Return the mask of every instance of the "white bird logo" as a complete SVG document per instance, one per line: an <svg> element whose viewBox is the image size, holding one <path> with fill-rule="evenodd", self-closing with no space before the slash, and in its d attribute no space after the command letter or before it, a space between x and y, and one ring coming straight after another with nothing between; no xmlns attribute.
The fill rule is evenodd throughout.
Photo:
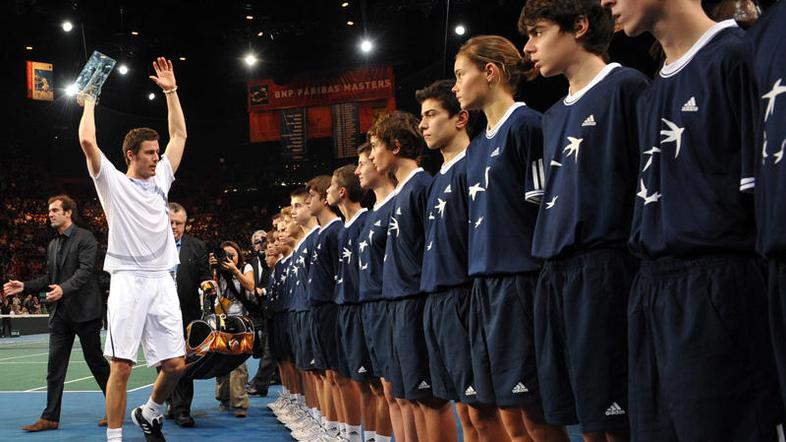
<svg viewBox="0 0 786 442"><path fill-rule="evenodd" d="M375 222L374 225L374 226L379 227L381 227L382 223L381 225L381 220L379 220Z"/></svg>
<svg viewBox="0 0 786 442"><path fill-rule="evenodd" d="M773 155L775 159L774 164L778 164L782 159L784 155L784 151L786 148L786 138L781 145L781 147L779 151L774 153Z"/></svg>
<svg viewBox="0 0 786 442"><path fill-rule="evenodd" d="M484 217L480 216L475 223L475 227L476 229L480 226L483 221Z"/></svg>
<svg viewBox="0 0 786 442"><path fill-rule="evenodd" d="M395 217L391 217L390 222L388 229L388 234L389 236L393 230L396 234L396 238L398 238L399 234L399 225L398 221Z"/></svg>
<svg viewBox="0 0 786 442"><path fill-rule="evenodd" d="M370 231L369 229L368 242L369 244L373 244L373 236L375 232L372 228Z"/></svg>
<svg viewBox="0 0 786 442"><path fill-rule="evenodd" d="M554 207L558 198L558 195L555 195L552 200L546 203L546 210L548 210Z"/></svg>
<svg viewBox="0 0 786 442"><path fill-rule="evenodd" d="M660 199L661 195L660 193L656 192L648 196L648 192L643 180L640 180L640 190L637 194L637 196L643 198L645 206L650 203L656 202Z"/></svg>
<svg viewBox="0 0 786 442"><path fill-rule="evenodd" d="M366 270L368 267L368 263L364 264L361 264L360 266L360 270Z"/></svg>
<svg viewBox="0 0 786 442"><path fill-rule="evenodd" d="M494 149L494 150L490 155L490 157L495 157L500 155L500 148L498 147Z"/></svg>
<svg viewBox="0 0 786 442"><path fill-rule="evenodd" d="M563 153L568 152L564 155L567 157L574 155L575 162L577 162L579 154L581 142L583 141L583 138L567 137L569 144L563 148Z"/></svg>
<svg viewBox="0 0 786 442"><path fill-rule="evenodd" d="M469 188L469 193L472 200L474 201L476 196L478 192L485 192L486 189L481 186L480 187L480 183L477 183L470 187Z"/></svg>
<svg viewBox="0 0 786 442"><path fill-rule="evenodd" d="M359 250L361 253L364 252L365 248L368 246L368 242L367 241L363 241L359 243Z"/></svg>
<svg viewBox="0 0 786 442"><path fill-rule="evenodd" d="M768 100L767 107L765 113L764 121L766 122L769 116L773 114L775 109L775 101L777 96L781 94L786 93L786 86L781 86L781 79L779 78L773 85L772 89L761 97L763 99Z"/></svg>
<svg viewBox="0 0 786 442"><path fill-rule="evenodd" d="M433 241L430 241L428 245L427 246L427 251L430 251L431 250L433 245Z"/></svg>
<svg viewBox="0 0 786 442"><path fill-rule="evenodd" d="M351 263L352 251L347 248L343 248L342 259L347 258L346 263Z"/></svg>
<svg viewBox="0 0 786 442"><path fill-rule="evenodd" d="M676 147L674 159L678 157L680 152L682 135L685 129L677 126L676 124L664 118L660 119L670 128L659 131L661 135L666 137L660 140L661 145L667 142L675 142Z"/></svg>
<svg viewBox="0 0 786 442"><path fill-rule="evenodd" d="M435 206L435 208L438 212L443 219L444 217L444 213L447 201L440 198L438 198L438 202Z"/></svg>
<svg viewBox="0 0 786 442"><path fill-rule="evenodd" d="M452 193L452 189L450 184L448 184L443 193Z"/></svg>
<svg viewBox="0 0 786 442"><path fill-rule="evenodd" d="M550 166L555 167L561 167L562 165L561 163L555 160L551 160L550 165Z"/></svg>
<svg viewBox="0 0 786 442"><path fill-rule="evenodd" d="M658 147L653 147L649 150L644 152L643 154L645 155L649 155L649 157L642 171L645 171L651 166L654 154L656 153L660 153L661 151Z"/></svg>
<svg viewBox="0 0 786 442"><path fill-rule="evenodd" d="M762 164L763 166L766 162L766 158L768 157L767 148L767 135L766 130L763 135L763 139L762 154Z"/></svg>
<svg viewBox="0 0 786 442"><path fill-rule="evenodd" d="M336 281L336 283L337 285L342 284L344 279L342 278Z"/></svg>

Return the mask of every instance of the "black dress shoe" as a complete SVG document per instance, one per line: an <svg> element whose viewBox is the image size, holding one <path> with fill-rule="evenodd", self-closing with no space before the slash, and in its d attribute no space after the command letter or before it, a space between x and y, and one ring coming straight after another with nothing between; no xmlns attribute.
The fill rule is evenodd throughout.
<svg viewBox="0 0 786 442"><path fill-rule="evenodd" d="M194 419L189 415L185 414L181 414L183 415L178 416L175 421L177 425L185 428L189 428L194 427L195 423Z"/></svg>

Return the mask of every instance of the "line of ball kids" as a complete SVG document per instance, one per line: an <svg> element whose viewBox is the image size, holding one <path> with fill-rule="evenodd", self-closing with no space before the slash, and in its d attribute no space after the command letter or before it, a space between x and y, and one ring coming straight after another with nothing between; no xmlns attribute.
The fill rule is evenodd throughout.
<svg viewBox="0 0 786 442"><path fill-rule="evenodd" d="M773 441L781 438L786 377L786 171L781 171L786 139L786 57L784 1L773 6L746 32L732 20L714 22L696 0L528 0L522 11L518 30L529 38L522 49L503 37L490 35L470 37L455 56L454 80L439 80L416 92L420 117L399 110L379 117L358 152L358 162L314 178L291 194L291 204L275 217L268 243L272 345L285 389L270 407L298 440L401 441L456 441L460 430L464 441L567 441L567 425L578 425L585 441ZM665 62L653 79L605 58L615 26L630 36L651 32L664 50ZM546 77L563 75L570 85L566 95L543 114L514 99L532 71ZM418 159L426 149L442 152L443 164L434 177L418 166ZM487 125L472 139L467 129L481 112Z"/></svg>

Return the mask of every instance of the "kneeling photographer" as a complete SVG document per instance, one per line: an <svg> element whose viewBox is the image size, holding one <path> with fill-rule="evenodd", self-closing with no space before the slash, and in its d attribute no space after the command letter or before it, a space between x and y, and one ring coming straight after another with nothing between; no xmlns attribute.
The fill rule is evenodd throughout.
<svg viewBox="0 0 786 442"><path fill-rule="evenodd" d="M216 311L229 315L248 316L250 310L254 310L257 305L254 294L254 284L253 269L250 264L244 263L240 248L237 244L231 241L223 241L220 246L209 255L209 263L212 270L217 277L219 287L222 297L219 301L221 305ZM217 378L216 393L216 399L220 401L220 409L228 411L233 409L236 417L246 417L249 402L245 387L248 380L247 365L243 363L229 374Z"/></svg>

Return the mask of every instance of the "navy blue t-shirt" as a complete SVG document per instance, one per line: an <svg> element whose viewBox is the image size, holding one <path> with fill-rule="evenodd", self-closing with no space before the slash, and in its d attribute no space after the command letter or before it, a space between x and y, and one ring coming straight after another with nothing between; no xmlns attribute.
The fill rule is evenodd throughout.
<svg viewBox="0 0 786 442"><path fill-rule="evenodd" d="M471 277L510 274L539 270L541 263L532 256L532 236L537 217L538 205L543 194L544 170L542 148L541 114L520 102L510 107L497 126L480 134L473 139L467 151L467 177L469 197L469 273Z"/></svg>
<svg viewBox="0 0 786 442"><path fill-rule="evenodd" d="M369 214L367 209L363 208L356 212L352 218L345 223L344 228L340 231L338 241L338 269L335 278L335 304L355 303L359 302L359 296L358 292L359 288L358 276L359 268L358 264L359 254L358 238Z"/></svg>
<svg viewBox="0 0 786 442"><path fill-rule="evenodd" d="M335 276L338 269L338 236L343 228L343 224L340 218L336 217L320 228L316 243L311 255L311 262L307 284L307 294L310 305L315 306L334 302L335 292Z"/></svg>
<svg viewBox="0 0 786 442"><path fill-rule="evenodd" d="M383 299L382 290L384 259L387 240L387 233L390 217L395 206L395 192L390 192L385 199L376 203L373 211L370 212L358 237L358 263L359 277L358 284L359 288L358 293L360 302L376 301Z"/></svg>
<svg viewBox="0 0 786 442"><path fill-rule="evenodd" d="M317 242L319 228L315 226L304 238L296 248L292 256L288 278L291 287L293 291L290 310L301 312L310 310L310 305L307 292L308 286L308 280L311 264L311 258Z"/></svg>
<svg viewBox="0 0 786 442"><path fill-rule="evenodd" d="M752 196L741 192L741 185L753 180L750 165L742 155L754 141L754 116L748 93L751 86L742 31L730 20L715 25L679 60L663 68L648 90L643 93L638 102L638 121L641 162L630 241L631 250L641 258L686 257L709 253L753 251L755 236Z"/></svg>
<svg viewBox="0 0 786 442"><path fill-rule="evenodd" d="M544 259L563 257L578 251L600 247L626 249L629 236L638 176L639 154L636 126L636 99L649 83L647 78L637 70L613 64L605 67L585 89L556 103L543 115L544 157L546 184L533 239L533 256Z"/></svg>
<svg viewBox="0 0 786 442"><path fill-rule="evenodd" d="M468 190L466 172L466 151L463 151L449 162L444 164L432 183L427 204L426 235L421 278L421 292L431 293L468 283L470 279L468 273L468 232L466 227L468 220Z"/></svg>
<svg viewBox="0 0 786 442"><path fill-rule="evenodd" d="M396 187L395 208L390 218L387 234L388 238L385 253L383 271L383 297L390 300L394 300L419 294L424 244L426 207L429 189L433 178L421 168L417 168Z"/></svg>
<svg viewBox="0 0 786 442"><path fill-rule="evenodd" d="M757 229L757 250L766 257L782 259L786 258L786 161L782 161L786 150L786 41L783 34L786 29L786 4L781 2L770 7L748 32L746 37L753 48L753 73L756 85L753 97L758 108L757 121L761 127L757 132L759 139L752 156L755 162L755 190Z"/></svg>
<svg viewBox="0 0 786 442"><path fill-rule="evenodd" d="M288 293L286 285L286 273L289 261L289 257L277 261L274 267L268 287L268 296L270 296L271 302L271 308L274 312L279 313L287 310L288 304Z"/></svg>

